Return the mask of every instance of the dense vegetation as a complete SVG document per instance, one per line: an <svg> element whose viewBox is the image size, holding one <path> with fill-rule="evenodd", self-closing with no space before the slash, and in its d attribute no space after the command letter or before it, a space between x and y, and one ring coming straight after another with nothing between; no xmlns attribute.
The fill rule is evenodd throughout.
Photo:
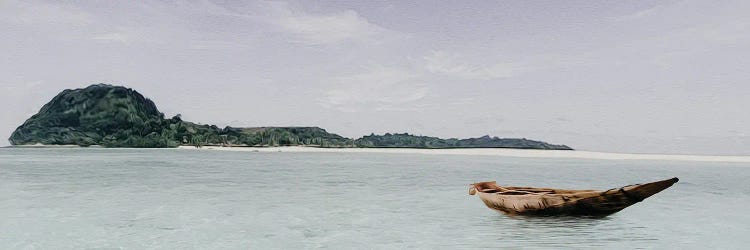
<svg viewBox="0 0 750 250"><path fill-rule="evenodd" d="M360 147L372 147L415 148L509 148L534 149L573 150L569 147L564 145L554 145L543 142L524 139L504 138L485 136L479 138L459 139L454 138L448 139L443 139L435 137L421 136L411 135L406 133L400 134L393 134L387 133L384 135L369 135L356 140L355 144Z"/></svg>
<svg viewBox="0 0 750 250"><path fill-rule="evenodd" d="M523 139L505 139L485 137L466 139L450 139L402 134L368 135L355 140L330 133L319 127L273 127L239 128L230 127L220 128L214 125L203 125L181 120L180 114L168 119L158 110L153 102L132 89L104 84L97 84L81 89L65 90L56 96L39 111L14 131L9 139L12 145L78 145L83 146L98 145L106 147L175 147L181 145L276 146L299 145L307 145L323 147L387 147L442 148L494 147L549 149L571 149L563 145L553 145L542 142Z"/></svg>
<svg viewBox="0 0 750 250"><path fill-rule="evenodd" d="M347 146L351 144L352 140L333 134L328 133L323 129L315 127L236 128L229 127L221 128L211 125L202 125L182 120L179 115L168 119L157 109L153 102L132 89L104 84L96 84L83 89L65 90L56 96L39 111L13 132L9 140L14 145L42 144L49 145L100 145L106 147L175 147L183 144L200 146L205 145L243 145L266 146L293 145Z"/></svg>
<svg viewBox="0 0 750 250"><path fill-rule="evenodd" d="M68 90L61 92L16 130L8 140L14 145L41 143L42 144L73 144L85 146L96 144L117 147L162 147L174 145L162 140L154 140L168 132L164 130L164 123L169 123L157 109L153 102L131 89L100 84L90 86L84 89Z"/></svg>

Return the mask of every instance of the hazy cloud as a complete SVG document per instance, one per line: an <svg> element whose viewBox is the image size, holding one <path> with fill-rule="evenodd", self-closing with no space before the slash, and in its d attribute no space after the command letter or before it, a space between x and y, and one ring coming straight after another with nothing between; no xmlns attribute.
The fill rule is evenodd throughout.
<svg viewBox="0 0 750 250"><path fill-rule="evenodd" d="M23 1L8 0L0 3L0 13L2 13L0 20L4 20L12 24L21 25L47 25L70 26L78 26L90 24L92 21L91 15L75 7L61 4L39 2L35 3Z"/></svg>
<svg viewBox="0 0 750 250"><path fill-rule="evenodd" d="M427 87L418 80L418 75L410 71L397 68L391 68L380 66L372 66L364 69L363 72L351 75L332 78L330 79L331 87L325 91L324 97L320 99L320 104L327 108L333 108L341 111L352 112L364 109L379 110L409 110L414 108L409 105L423 98L427 95Z"/></svg>
<svg viewBox="0 0 750 250"><path fill-rule="evenodd" d="M346 10L334 13L320 14L315 14L293 9L286 2L269 2L268 5L271 15L271 22L279 27L285 32L292 34L301 42L313 45L318 45L335 44L350 41L377 41L391 31L389 31L369 21L361 16L355 10Z"/></svg>
<svg viewBox="0 0 750 250"><path fill-rule="evenodd" d="M482 64L467 62L465 58L461 58L443 51L432 51L430 54L424 57L425 63L425 69L432 73L461 78L483 80L512 77L528 69L526 66L516 63L496 63Z"/></svg>

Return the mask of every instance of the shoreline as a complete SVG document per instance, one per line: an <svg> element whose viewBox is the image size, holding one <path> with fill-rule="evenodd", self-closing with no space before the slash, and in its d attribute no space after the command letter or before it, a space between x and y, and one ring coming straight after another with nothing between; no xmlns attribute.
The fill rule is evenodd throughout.
<svg viewBox="0 0 750 250"><path fill-rule="evenodd" d="M73 144L63 144L59 145L53 144L46 144L36 143L38 144L24 145L17 145L5 146L1 148L103 148L102 146L98 145L92 145L85 147L79 145Z"/></svg>
<svg viewBox="0 0 750 250"><path fill-rule="evenodd" d="M177 150L209 150L243 152L278 152L301 153L383 153L406 154L443 155L505 156L510 157L539 158L560 158L583 159L618 160L657 160L680 161L709 162L721 162L750 163L750 156L731 156L697 155L655 154L614 153L572 150L549 150L527 149L497 148L462 148L440 149L396 148L326 148L302 146L258 147L233 147L205 146L198 148L191 146L179 146Z"/></svg>
<svg viewBox="0 0 750 250"><path fill-rule="evenodd" d="M377 153L400 154L445 155L490 156L533 158L591 159L600 160L655 160L678 161L705 162L750 163L750 156L696 155L662 154L627 153L618 153L572 150L551 150L529 149L497 148L458 148L436 149L404 148L327 148L308 146L247 147L203 146L199 148L183 145L176 148L149 148L164 150L199 150L245 152L259 152L270 153L274 152L291 153ZM89 148L98 149L108 149L97 145L92 145L88 147L83 147L76 145L50 145L37 144L33 145L24 145L1 147L9 148L64 149ZM115 148L119 149L137 149L135 148Z"/></svg>

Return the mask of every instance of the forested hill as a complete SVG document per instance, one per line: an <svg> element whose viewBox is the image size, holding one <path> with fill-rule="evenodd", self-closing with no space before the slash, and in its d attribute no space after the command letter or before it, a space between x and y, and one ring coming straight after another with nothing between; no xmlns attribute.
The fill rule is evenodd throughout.
<svg viewBox="0 0 750 250"><path fill-rule="evenodd" d="M96 84L81 89L65 90L60 93L14 131L9 139L11 145L76 145L83 146L98 145L106 147L176 147L181 145L270 146L305 145L324 147L398 147L421 148L466 148L487 147L549 149L572 149L563 145L553 145L542 142L523 139L502 139L488 136L468 139L450 139L402 134L371 135L356 139L346 138L317 127L267 127L245 128L226 127L222 128L212 125L204 125L182 120L179 115L166 119L152 101L146 98L133 89L105 84Z"/></svg>
<svg viewBox="0 0 750 250"><path fill-rule="evenodd" d="M323 129L314 127L222 128L212 125L204 125L182 120L179 115L167 119L156 107L153 102L132 89L104 84L96 84L82 89L64 90L41 108L39 112L31 117L13 132L9 140L12 145L31 145L35 144L56 145L78 145L82 146L99 145L106 147L175 147L181 145L240 145L263 146L294 145L350 146L353 140L329 133Z"/></svg>
<svg viewBox="0 0 750 250"><path fill-rule="evenodd" d="M450 139L443 139L435 137L410 135L406 133L400 134L393 134L387 133L383 135L368 135L356 140L355 144L361 147L405 148L508 148L531 149L570 150L573 149L565 145L555 145L544 142L524 139L510 138L502 138L486 136L477 138L461 139L452 138Z"/></svg>

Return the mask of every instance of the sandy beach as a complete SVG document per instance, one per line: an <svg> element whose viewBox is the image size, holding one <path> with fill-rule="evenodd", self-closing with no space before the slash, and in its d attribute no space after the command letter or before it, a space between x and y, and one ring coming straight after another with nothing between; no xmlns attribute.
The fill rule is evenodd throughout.
<svg viewBox="0 0 750 250"><path fill-rule="evenodd" d="M180 146L179 149L190 150L212 150L250 152L303 152L307 153L311 152L330 153L383 153L406 154L451 155L503 156L516 157L539 158L565 158L588 159L619 160L659 160L682 161L724 162L750 163L750 156L723 156L701 155L647 154L615 153L584 151L519 149L497 148L471 148L449 149L425 149L403 148L325 148L298 146L276 147L229 147L207 146L199 148L191 146Z"/></svg>
<svg viewBox="0 0 750 250"><path fill-rule="evenodd" d="M750 156L690 155L667 154L616 153L573 150L546 150L499 148L469 148L435 149L400 148L327 148L304 146L255 147L237 147L203 146L199 148L192 146L179 146L177 150L209 150L243 152L276 152L299 153L378 153L403 154L448 155L504 156L511 157L538 158L562 158L585 159L618 160L656 160L679 161L708 162L750 163ZM76 145L50 145L36 144L34 145L27 145L13 146L8 148L82 148ZM88 148L103 148L97 145L93 145Z"/></svg>

